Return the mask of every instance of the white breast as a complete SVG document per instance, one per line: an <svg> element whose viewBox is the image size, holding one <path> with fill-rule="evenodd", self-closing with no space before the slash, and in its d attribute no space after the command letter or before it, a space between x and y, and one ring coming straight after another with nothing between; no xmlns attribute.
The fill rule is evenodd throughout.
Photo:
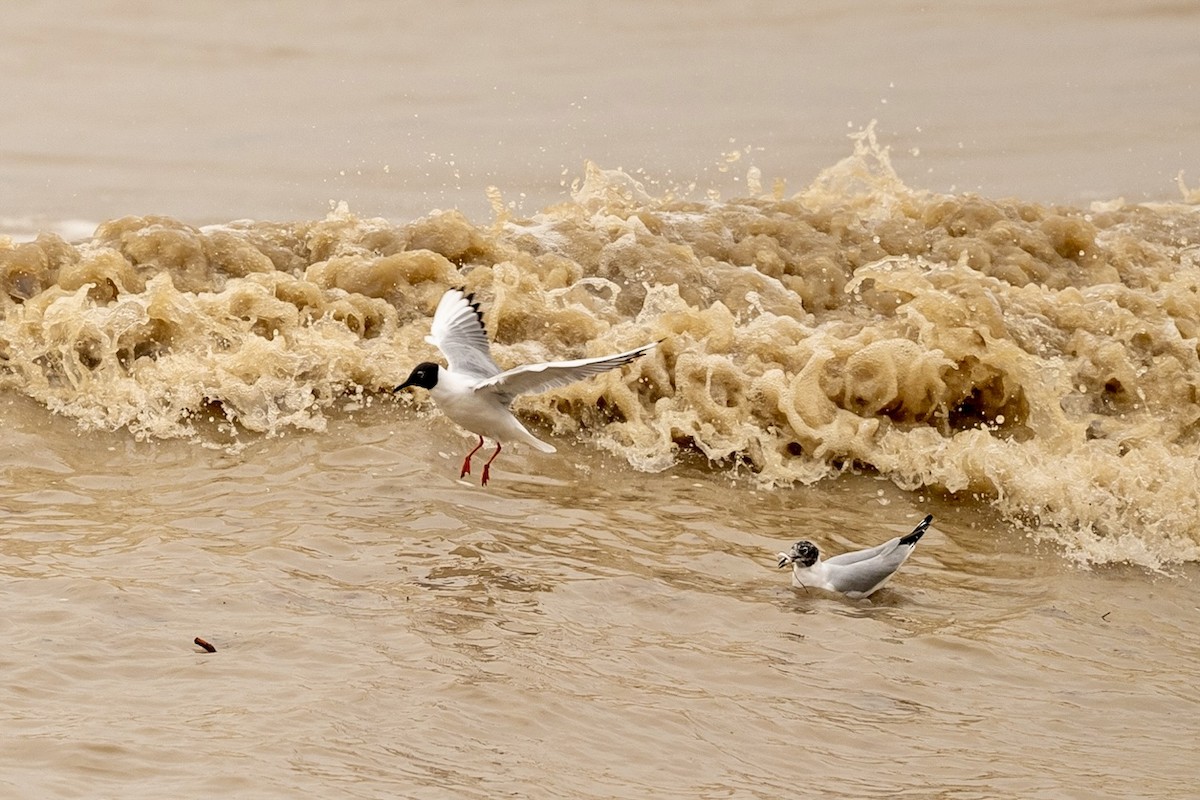
<svg viewBox="0 0 1200 800"><path fill-rule="evenodd" d="M472 387L472 382L443 369L431 393L440 410L458 425L478 435L500 442L522 442L545 452L555 452L553 447L537 439L529 433L511 411L488 390L477 392Z"/></svg>

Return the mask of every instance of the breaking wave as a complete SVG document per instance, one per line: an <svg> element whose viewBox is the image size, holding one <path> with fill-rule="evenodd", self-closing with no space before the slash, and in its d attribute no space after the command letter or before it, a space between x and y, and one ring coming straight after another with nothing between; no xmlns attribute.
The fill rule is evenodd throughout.
<svg viewBox="0 0 1200 800"><path fill-rule="evenodd" d="M342 206L322 220L287 223L253 221L199 228L163 217L129 217L102 223L90 239L72 244L50 232L22 244L0 236L0 382L84 426L227 445L249 434L322 429L328 415L368 405L403 379L414 362L434 357L423 338L438 298L450 286L463 286L481 298L499 364L603 354L662 338L661 348L629 368L518 402L523 415L562 434L579 433L642 470L663 470L690 451L766 486L812 483L849 470L877 471L902 487L978 497L1083 561L1159 564L1200 559L1200 399L1200 213L1194 191L1177 204L1097 204L1087 209L912 190L903 184L868 130L856 139L854 152L798 193L764 192L753 169L747 182L755 196L725 201L650 196L631 176L590 166L568 200L529 218L514 218L497 197L495 220L475 225L457 212L434 212L407 225L357 217Z"/></svg>

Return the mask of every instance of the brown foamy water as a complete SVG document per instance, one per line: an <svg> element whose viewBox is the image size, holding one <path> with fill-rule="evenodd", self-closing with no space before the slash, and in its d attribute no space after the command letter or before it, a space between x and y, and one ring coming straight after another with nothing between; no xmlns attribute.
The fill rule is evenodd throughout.
<svg viewBox="0 0 1200 800"><path fill-rule="evenodd" d="M118 3L107 17L83 13L50 25L42 6L19 11L5 84L26 114L0 123L0 159L11 195L0 197L0 617L4 720L0 796L477 797L1186 797L1196 784L1198 618L1200 225L1180 137L1196 119L1179 95L1197 65L1188 8L1045 10L982 6L962 21L913 9L776 11L719 5L703 18L668 7L592 9L573 20L537 4L489 26L463 8L401 20L374 3L293 13L201 4L181 16ZM517 402L518 413L558 454L506 448L486 489L455 476L472 439L440 416L424 394L391 395L414 363L438 356L423 340L439 296L452 285L476 292L499 364L598 355L662 339L658 350L627 368ZM862 602L793 589L773 554L804 537L835 553L904 533L929 512L935 525L888 588ZM1009 74L974 59L981 29L1012 53L1039 52L1048 62L1007 61ZM1053 120L1100 106L1112 111L1077 147ZM1052 33L1111 54L1065 64L1039 44ZM134 125L112 125L106 111L118 95ZM800 135L837 126L837 150ZM94 118L89 137L52 119ZM1117 158L1134 140L1146 147L1140 163ZM719 69L689 52L730 52ZM281 102L304 88L329 103ZM902 43L935 54L913 66ZM704 124L667 123L707 108ZM874 47L876 61L841 55Z"/></svg>

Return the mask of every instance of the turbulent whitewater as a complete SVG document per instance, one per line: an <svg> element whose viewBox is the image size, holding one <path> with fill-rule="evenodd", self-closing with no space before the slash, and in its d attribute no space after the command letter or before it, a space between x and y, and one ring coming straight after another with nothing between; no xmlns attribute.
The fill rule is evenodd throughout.
<svg viewBox="0 0 1200 800"><path fill-rule="evenodd" d="M200 229L163 217L129 217L102 223L91 239L71 244L50 233L24 244L0 237L0 381L86 428L127 429L139 437L190 437L210 446L235 447L255 435L322 429L327 419L384 399L415 363L435 355L423 341L436 302L447 287L462 286L481 298L499 364L602 355L661 338L661 348L629 368L519 402L524 418L557 436L580 435L639 469L657 472L691 456L766 486L816 482L849 470L878 472L902 487L982 499L1085 562L1130 561L1152 566L1200 558L1200 479L1196 457L1200 426L1200 215L1194 201L1152 205L1115 201L1086 209L911 190L901 182L868 132L853 153L796 194L781 185L742 199L702 201L650 196L630 175L591 166L567 200L530 218L513 218L498 199L494 220L478 225L456 212L435 211L407 225L358 217L342 206L320 221L241 221ZM395 414L421 413L400 400Z"/></svg>

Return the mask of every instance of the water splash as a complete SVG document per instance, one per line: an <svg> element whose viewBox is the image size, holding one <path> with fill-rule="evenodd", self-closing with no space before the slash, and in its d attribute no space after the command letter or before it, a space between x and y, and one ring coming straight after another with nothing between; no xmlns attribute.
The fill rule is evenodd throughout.
<svg viewBox="0 0 1200 800"><path fill-rule="evenodd" d="M496 192L497 219L480 227L453 211L398 225L335 208L325 219L298 223L242 222L200 229L163 217L124 218L102 224L91 239L74 245L49 232L30 242L0 241L0 382L82 425L227 444L248 434L321 429L329 415L360 407L399 382L413 362L435 356L422 340L436 302L447 286L463 286L481 296L499 364L600 354L663 338L659 351L628 369L518 402L522 414L562 435L583 435L642 470L663 470L691 452L767 487L816 482L850 470L876 471L903 487L979 496L1084 562L1128 561L1151 566L1200 558L1200 485L1195 456L1199 425L1200 218L1193 203L1132 205L1119 201L1083 209L912 190L899 178L870 128L854 137L854 151L793 197L760 193L724 202L653 196L633 176L590 164L568 200L530 218L517 218Z"/></svg>

